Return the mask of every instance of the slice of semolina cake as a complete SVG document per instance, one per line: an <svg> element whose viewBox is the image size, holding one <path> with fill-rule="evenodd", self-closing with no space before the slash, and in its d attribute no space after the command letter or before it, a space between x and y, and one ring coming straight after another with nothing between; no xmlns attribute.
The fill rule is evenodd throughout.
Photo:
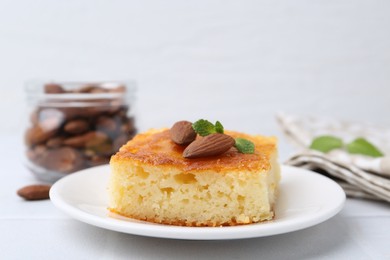
<svg viewBox="0 0 390 260"><path fill-rule="evenodd" d="M229 226L253 223L272 219L274 215L273 211L280 178L280 169L277 159L277 148L276 139L272 137L254 136L225 130L225 134L235 138L244 138L254 143L255 149L253 154L240 153L234 146L220 155L189 159L183 157L184 146L178 145L171 140L169 129L150 130L137 136L126 144L110 160L111 170L109 190L110 203L109 207L110 211L128 217L158 223L187 226Z"/></svg>

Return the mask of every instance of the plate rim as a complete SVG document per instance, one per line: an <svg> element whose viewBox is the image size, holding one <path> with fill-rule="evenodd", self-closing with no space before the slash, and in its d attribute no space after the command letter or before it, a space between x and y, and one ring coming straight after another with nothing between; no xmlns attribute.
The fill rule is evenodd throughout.
<svg viewBox="0 0 390 260"><path fill-rule="evenodd" d="M66 202L66 200L60 196L59 192L61 188L76 179L85 177L82 175L88 175L95 171L102 171L106 168L110 169L108 164L86 169L73 173L65 177L54 183L50 190L50 199L54 206L72 218L94 226L118 232L142 236L173 239L194 240L219 240L240 239L262 237L287 233L308 228L321 223L331 218L341 211L344 206L346 199L345 191L333 180L318 173L297 167L285 165L281 165L281 171L283 176L283 171L293 171L306 172L313 174L327 182L332 183L340 193L340 200L333 207L329 207L326 212L314 217L312 215L305 217L301 217L292 225L288 223L277 223L277 229L273 220L269 221L245 225L216 227L193 227L166 225L147 222L134 219L135 223L115 218L103 218L100 216L89 213ZM107 216L109 212L107 209ZM127 223L130 225L123 225Z"/></svg>

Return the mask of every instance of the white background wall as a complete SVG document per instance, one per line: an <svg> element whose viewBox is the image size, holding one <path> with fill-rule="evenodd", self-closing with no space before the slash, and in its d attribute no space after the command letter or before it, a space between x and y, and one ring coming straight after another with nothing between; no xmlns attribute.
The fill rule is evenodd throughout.
<svg viewBox="0 0 390 260"><path fill-rule="evenodd" d="M257 1L198 1L120 1L67 0L62 1L36 0L32 1L0 0L0 115L2 119L0 134L12 134L22 126L24 97L23 84L28 79L78 80L135 79L138 83L138 125L141 131L151 127L169 126L177 119L195 120L202 117L224 122L227 128L257 133L272 134L277 130L273 115L278 111L309 115L332 116L346 120L370 122L390 127L390 1L355 0Z"/></svg>

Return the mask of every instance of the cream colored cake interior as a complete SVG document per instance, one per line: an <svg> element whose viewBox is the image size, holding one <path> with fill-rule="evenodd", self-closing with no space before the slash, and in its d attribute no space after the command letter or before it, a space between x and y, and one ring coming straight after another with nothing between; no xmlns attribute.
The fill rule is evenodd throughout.
<svg viewBox="0 0 390 260"><path fill-rule="evenodd" d="M280 172L276 152L272 156L270 161L271 169L266 172L243 171L223 173L205 171L201 172L182 172L175 167L167 166L155 166L147 164L143 164L132 161L117 163L111 163L112 173L110 180L110 210L126 216L159 223L193 226L211 226L245 224L273 219L273 207L276 197L277 185L280 178Z"/></svg>

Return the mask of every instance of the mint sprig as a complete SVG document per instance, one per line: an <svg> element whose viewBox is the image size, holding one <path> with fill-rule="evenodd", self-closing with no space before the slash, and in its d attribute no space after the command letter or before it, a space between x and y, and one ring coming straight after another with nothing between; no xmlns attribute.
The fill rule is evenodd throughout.
<svg viewBox="0 0 390 260"><path fill-rule="evenodd" d="M217 133L224 133L224 130L222 125L218 120L215 125L207 120L201 119L197 121L192 125L192 126L195 132L199 134L201 136L206 136L210 134Z"/></svg>
<svg viewBox="0 0 390 260"><path fill-rule="evenodd" d="M222 124L218 121L216 121L215 126L215 131L218 133L224 133L224 128Z"/></svg>
<svg viewBox="0 0 390 260"><path fill-rule="evenodd" d="M196 133L203 137L214 133L219 133L223 134L224 132L224 128L220 121L216 121L216 123L214 124L205 119L201 119L192 124L193 128ZM236 138L234 147L235 146L239 152L246 154L253 154L255 151L255 147L254 143L246 139L242 138Z"/></svg>
<svg viewBox="0 0 390 260"><path fill-rule="evenodd" d="M255 150L255 146L254 143L246 139L242 138L236 138L235 141L235 146L239 152L246 154L253 154Z"/></svg>
<svg viewBox="0 0 390 260"><path fill-rule="evenodd" d="M382 152L375 146L364 138L360 137L345 145L346 151L351 154L359 154L368 156L373 157L380 157L384 156ZM344 148L344 142L339 138L334 136L328 135L320 136L314 138L309 148L311 149L320 151L326 153L332 150L337 149Z"/></svg>

